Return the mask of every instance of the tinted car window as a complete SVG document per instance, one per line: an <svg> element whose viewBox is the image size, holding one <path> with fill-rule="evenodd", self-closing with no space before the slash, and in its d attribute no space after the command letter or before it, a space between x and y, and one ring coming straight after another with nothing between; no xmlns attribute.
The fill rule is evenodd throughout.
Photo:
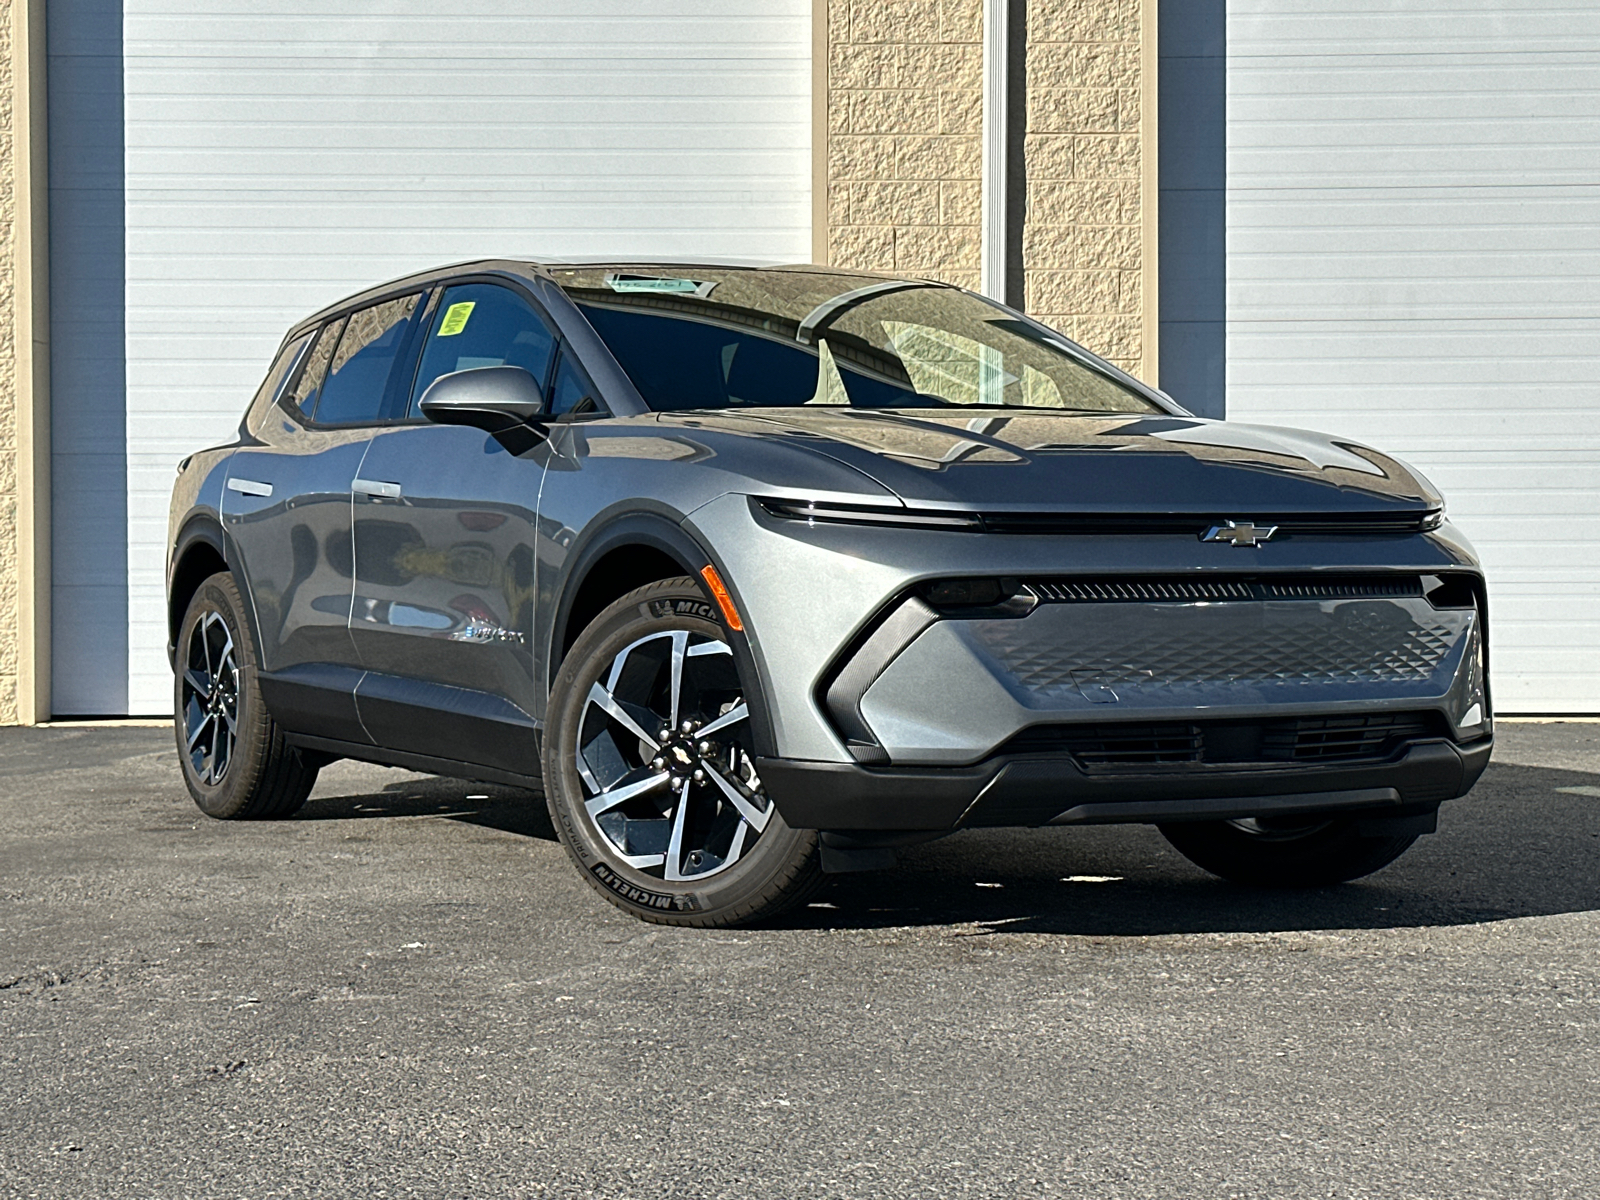
<svg viewBox="0 0 1600 1200"><path fill-rule="evenodd" d="M731 406L795 406L809 404L853 404L864 407L912 406L926 404L906 382L872 377L850 366L830 348L820 350L762 333L746 333L692 318L581 304L582 310L652 409L662 411Z"/></svg>
<svg viewBox="0 0 1600 1200"><path fill-rule="evenodd" d="M314 409L327 368L344 327L344 319L339 319L324 326L289 397L290 402L304 415L309 416Z"/></svg>
<svg viewBox="0 0 1600 1200"><path fill-rule="evenodd" d="M313 336L308 332L284 347L274 361L251 403L252 410L277 399L287 375Z"/></svg>
<svg viewBox="0 0 1600 1200"><path fill-rule="evenodd" d="M591 382L569 351L563 350L551 388L546 407L551 414L556 415L599 411L601 407Z"/></svg>
<svg viewBox="0 0 1600 1200"><path fill-rule="evenodd" d="M526 368L543 387L546 381L555 344L549 328L528 302L509 289L495 285L473 283L448 288L438 304L412 392L410 415L418 415L421 395L441 375L477 367L509 365Z"/></svg>
<svg viewBox="0 0 1600 1200"><path fill-rule="evenodd" d="M818 405L941 408L1027 407L1086 412L1153 413L1165 411L1156 400L1058 334L982 297L933 283L801 268L764 270L696 266L675 274L590 266L555 269L551 275L583 311L652 408Z"/></svg>
<svg viewBox="0 0 1600 1200"><path fill-rule="evenodd" d="M368 307L351 315L331 362L313 418L320 424L344 424L377 421L382 414L386 392L411 317L421 296L413 295Z"/></svg>

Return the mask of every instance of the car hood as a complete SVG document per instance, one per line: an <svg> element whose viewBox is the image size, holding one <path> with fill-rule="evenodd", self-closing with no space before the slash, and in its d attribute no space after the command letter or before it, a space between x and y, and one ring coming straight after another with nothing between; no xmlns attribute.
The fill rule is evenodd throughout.
<svg viewBox="0 0 1600 1200"><path fill-rule="evenodd" d="M992 510L1145 513L1269 513L1388 512L1435 508L1443 501L1423 476L1393 458L1359 445L1304 431L1175 416L1015 412L991 415L964 410L958 414L833 408L747 410L665 416L661 419L803 443L872 478L907 504Z"/></svg>

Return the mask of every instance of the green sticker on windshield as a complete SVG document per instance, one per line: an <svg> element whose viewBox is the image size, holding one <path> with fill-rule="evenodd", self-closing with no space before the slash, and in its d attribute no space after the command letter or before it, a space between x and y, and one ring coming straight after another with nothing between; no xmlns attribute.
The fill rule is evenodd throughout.
<svg viewBox="0 0 1600 1200"><path fill-rule="evenodd" d="M475 302L459 302L449 306L444 315L437 336L444 337L457 335L464 330L475 306Z"/></svg>

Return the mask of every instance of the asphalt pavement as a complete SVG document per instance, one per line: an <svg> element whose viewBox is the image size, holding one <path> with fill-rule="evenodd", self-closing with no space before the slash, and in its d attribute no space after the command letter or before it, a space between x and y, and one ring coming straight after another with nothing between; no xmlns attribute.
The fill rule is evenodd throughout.
<svg viewBox="0 0 1600 1200"><path fill-rule="evenodd" d="M1472 796L1445 806L1440 829L1390 868L1360 883L1290 895L1246 890L1204 876L1145 827L966 833L906 852L897 872L833 878L813 905L766 929L709 932L645 926L604 904L570 867L536 795L350 763L327 768L309 805L290 821L227 824L202 817L182 788L169 731L149 728L0 729L0 1197L775 1197L1584 1198L1600 1191L1600 724L1502 724L1495 761Z"/></svg>

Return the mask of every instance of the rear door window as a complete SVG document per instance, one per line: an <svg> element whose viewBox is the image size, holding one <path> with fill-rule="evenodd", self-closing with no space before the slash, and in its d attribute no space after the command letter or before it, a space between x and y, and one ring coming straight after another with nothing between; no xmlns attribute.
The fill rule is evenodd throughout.
<svg viewBox="0 0 1600 1200"><path fill-rule="evenodd" d="M372 423L381 419L392 376L406 340L405 336L421 295L415 294L364 308L350 316L329 365L328 374L314 412L317 424L349 424Z"/></svg>
<svg viewBox="0 0 1600 1200"><path fill-rule="evenodd" d="M412 391L409 415L420 416L419 401L424 392L441 375L479 367L509 365L527 369L543 389L546 385L556 342L547 324L528 302L511 289L492 284L472 283L448 287L435 308L428 339Z"/></svg>

